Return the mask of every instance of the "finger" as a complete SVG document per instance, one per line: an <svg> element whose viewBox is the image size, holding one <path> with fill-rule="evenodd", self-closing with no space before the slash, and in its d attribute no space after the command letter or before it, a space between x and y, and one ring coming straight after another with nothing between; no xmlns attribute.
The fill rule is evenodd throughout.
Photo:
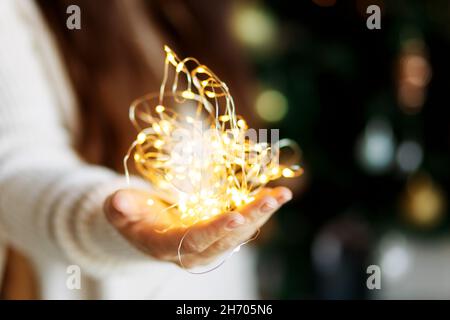
<svg viewBox="0 0 450 320"><path fill-rule="evenodd" d="M270 216L274 212L282 205L288 201L292 198L292 193L288 188L282 187L278 187L273 189L264 189L256 196L255 200L248 204L238 208L238 211L242 213L247 219L248 222L253 223L259 220L264 217Z"/></svg>
<svg viewBox="0 0 450 320"><path fill-rule="evenodd" d="M225 260L231 249L235 249L246 241L242 240L234 239L229 239L225 237L221 239L227 239L227 241L221 240L216 241L216 242L203 251L199 253L183 254L176 258L176 263L185 268L189 269L193 267L209 265L209 267L213 267ZM242 235L245 239L249 239L256 233L251 232L247 229ZM223 255L228 252L226 256Z"/></svg>
<svg viewBox="0 0 450 320"><path fill-rule="evenodd" d="M214 261L218 260L217 259L216 255L215 257L207 256L209 257L204 257L198 254L186 254L188 255L183 255L176 259L175 263L182 267L186 269L191 269L197 267L211 265ZM215 266L210 267L206 268L206 272L209 269L213 268Z"/></svg>
<svg viewBox="0 0 450 320"><path fill-rule="evenodd" d="M174 229L168 235L168 239L183 239L180 253L184 255L191 254L201 253L214 244L216 247L216 251L223 251L238 245L247 240L261 227L280 206L288 201L292 198L292 193L288 188L282 187L278 187L273 189L265 188L258 194L257 199L248 205L240 208L242 213L233 212L221 215L212 220L200 223L193 226L187 231L184 229ZM177 232L184 232L176 236L172 234Z"/></svg>
<svg viewBox="0 0 450 320"><path fill-rule="evenodd" d="M164 259L176 256L176 249L181 237L180 235L175 239L168 237L163 233L159 233L157 220L161 212L165 212L167 207L156 199L151 198L151 195L145 191L132 189L124 189L116 192L105 201L104 208L105 214L107 218L117 229L123 236L143 251L157 258Z"/></svg>
<svg viewBox="0 0 450 320"><path fill-rule="evenodd" d="M162 210L163 208L159 202L151 199L151 195L144 191L135 189L123 189L116 192L105 200L104 209L105 213L109 221L116 227L121 228L131 223L147 218L151 213L158 209Z"/></svg>
<svg viewBox="0 0 450 320"><path fill-rule="evenodd" d="M246 223L242 228L238 228L233 231L226 234L203 252L202 256L206 257L210 255L217 255L236 247L249 239L271 216L280 206L288 201L292 198L292 193L288 188L282 187L278 187L273 189L266 188L261 191L253 202L245 206L240 208L240 211L246 219Z"/></svg>
<svg viewBox="0 0 450 320"><path fill-rule="evenodd" d="M214 243L210 248L204 252L204 255L216 255L236 247L248 240L251 236L255 234L262 225L264 225L277 209L292 198L292 193L288 188L282 187L278 187L273 189L263 189L252 203L240 208L240 210L246 218L246 223L244 228L240 228L230 233Z"/></svg>
<svg viewBox="0 0 450 320"><path fill-rule="evenodd" d="M180 227L172 228L164 232L158 233L148 234L148 225L140 228L134 227L134 232L143 235L139 238L147 237L148 246L155 248L151 254L158 258L165 260L177 260L179 254L185 257L193 256L193 262L195 258L200 258L199 254L227 233L239 227L246 221L239 213L231 212L219 216L212 220L196 224L188 228L184 227ZM144 224L141 221L140 225Z"/></svg>
<svg viewBox="0 0 450 320"><path fill-rule="evenodd" d="M215 242L225 236L231 231L237 229L245 223L245 218L240 214L235 212L231 212L220 215L212 220L197 224L191 227L183 240L182 249L182 253L198 253L203 251Z"/></svg>
<svg viewBox="0 0 450 320"><path fill-rule="evenodd" d="M235 249L253 237L258 232L258 228L252 227L243 229L239 235L240 236L228 237L224 237L216 242L210 246L204 251L201 253L201 257L206 260L214 260L217 256L222 255L230 250Z"/></svg>
<svg viewBox="0 0 450 320"><path fill-rule="evenodd" d="M238 208L237 210L245 217L247 222L251 224L255 223L262 215L268 214L276 210L278 206L278 202L271 194L271 189L265 189L258 194L253 201L245 205Z"/></svg>
<svg viewBox="0 0 450 320"><path fill-rule="evenodd" d="M275 198L280 206L291 200L293 196L292 192L289 188L281 186L270 190L271 195Z"/></svg>

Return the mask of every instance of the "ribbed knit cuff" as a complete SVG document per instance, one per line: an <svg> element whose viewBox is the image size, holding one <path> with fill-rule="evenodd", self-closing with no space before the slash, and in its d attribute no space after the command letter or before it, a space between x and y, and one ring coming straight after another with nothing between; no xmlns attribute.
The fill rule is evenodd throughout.
<svg viewBox="0 0 450 320"><path fill-rule="evenodd" d="M83 179L84 190L81 197L76 202L72 210L66 210L55 215L55 233L68 258L79 263L81 268L85 268L88 273L94 276L103 276L114 273L135 271L139 269L148 267L150 263L161 263L140 251L125 239L107 220L103 211L103 205L106 198L117 190L130 187L143 189L149 189L149 185L139 179L132 179L130 186L126 182L124 177L113 174L100 169L96 174L89 170L90 183ZM67 212L71 212L71 216L67 216Z"/></svg>
<svg viewBox="0 0 450 320"><path fill-rule="evenodd" d="M82 244L90 248L93 254L100 257L113 264L117 262L129 263L138 262L148 262L151 258L140 251L130 244L110 223L107 219L103 211L103 205L106 198L117 190L131 187L145 189L149 187L138 179L132 179L130 187L126 183L123 177L119 177L96 187L92 190L83 198L80 209L80 216L77 225L77 231L82 236Z"/></svg>

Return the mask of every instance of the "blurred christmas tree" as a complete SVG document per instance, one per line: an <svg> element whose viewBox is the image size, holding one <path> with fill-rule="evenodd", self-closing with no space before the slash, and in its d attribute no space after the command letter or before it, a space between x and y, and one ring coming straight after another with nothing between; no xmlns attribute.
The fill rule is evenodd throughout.
<svg viewBox="0 0 450 320"><path fill-rule="evenodd" d="M385 230L395 229L421 237L433 237L448 228L446 200L448 196L450 169L449 146L450 142L448 98L450 53L450 3L446 1L344 1L340 0L284 1L239 2L234 13L232 23L236 35L248 50L261 84L255 107L260 117L275 128L281 129L281 136L293 138L301 145L306 175L301 178L295 199L281 211L267 232L271 237L260 252L261 295L265 298L365 298L368 294L366 287L366 267L374 262L374 245ZM376 3L381 9L381 30L368 30L366 7Z"/></svg>

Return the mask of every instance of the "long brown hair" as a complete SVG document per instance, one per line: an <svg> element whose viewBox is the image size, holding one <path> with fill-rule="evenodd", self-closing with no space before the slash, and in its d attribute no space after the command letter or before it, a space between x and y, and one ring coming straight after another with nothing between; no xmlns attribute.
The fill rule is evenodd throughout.
<svg viewBox="0 0 450 320"><path fill-rule="evenodd" d="M228 30L228 18L232 1L216 1L213 5L207 0L40 0L36 0L55 35L69 72L83 117L83 133L79 148L81 154L90 162L101 164L117 169L121 167L121 159L132 140L135 133L128 120L128 107L132 100L147 93L157 90L162 76L163 56L162 44L167 44L183 55L195 56L214 70L229 85L240 111L249 105L248 86L248 71ZM70 30L66 27L67 7L73 3L81 8L81 30Z"/></svg>

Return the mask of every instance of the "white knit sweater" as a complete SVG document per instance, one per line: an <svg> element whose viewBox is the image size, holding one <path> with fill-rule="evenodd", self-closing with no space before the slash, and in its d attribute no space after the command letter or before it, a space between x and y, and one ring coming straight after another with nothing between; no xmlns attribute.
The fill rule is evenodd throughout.
<svg viewBox="0 0 450 320"><path fill-rule="evenodd" d="M106 220L102 212L104 198L113 191L126 185L123 177L105 168L86 164L75 153L72 146L78 131L77 105L63 66L50 34L32 0L0 0L0 280L6 244L12 245L30 257L34 263L39 275L42 298L54 299L67 298L102 298L106 299L125 298L225 298L252 298L256 297L251 251L243 250L218 270L203 276L191 275L171 264L160 262L143 255L118 234ZM81 290L71 290L66 287L66 267L73 264L80 265L83 277Z"/></svg>

